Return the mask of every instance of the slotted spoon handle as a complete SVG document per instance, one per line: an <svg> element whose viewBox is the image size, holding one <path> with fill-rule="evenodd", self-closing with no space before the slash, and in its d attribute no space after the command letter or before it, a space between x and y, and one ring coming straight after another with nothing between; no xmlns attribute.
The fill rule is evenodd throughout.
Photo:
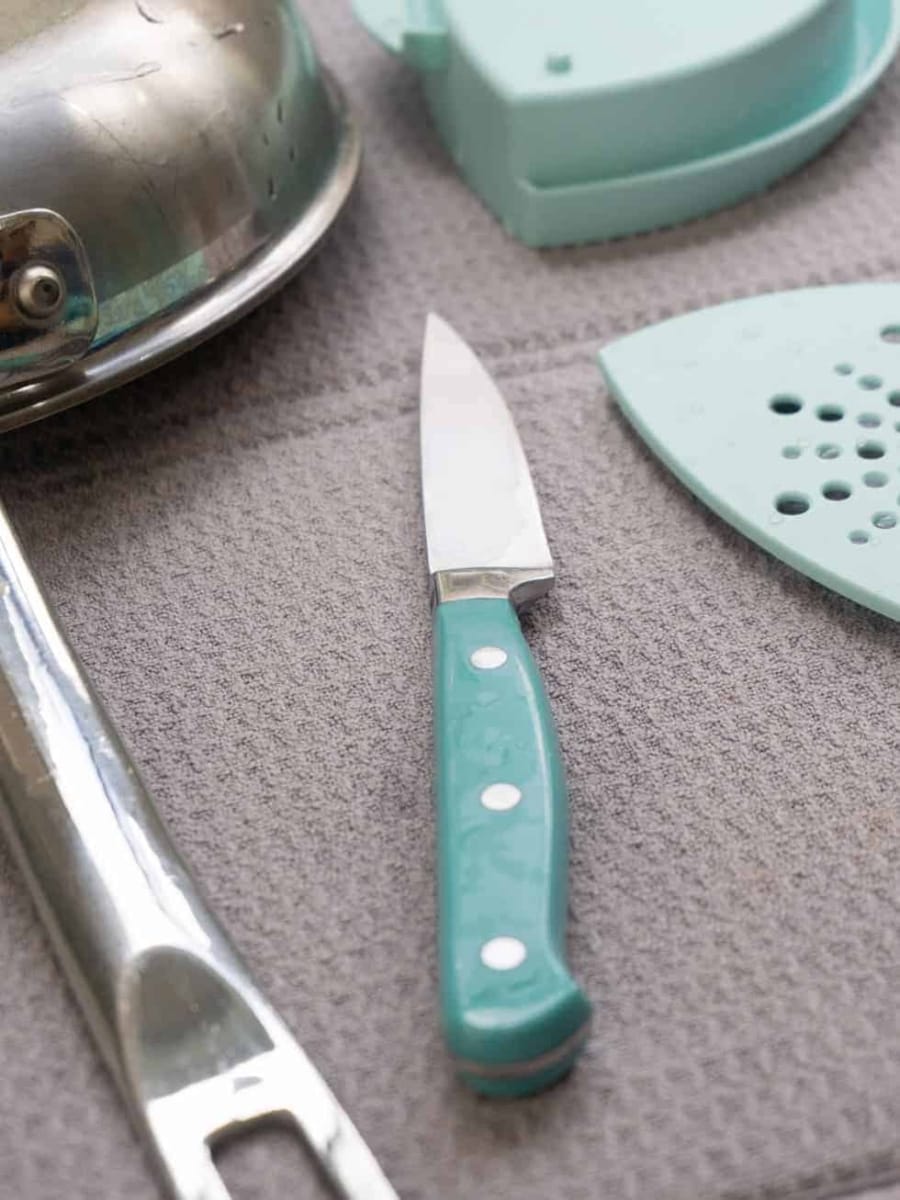
<svg viewBox="0 0 900 1200"><path fill-rule="evenodd" d="M302 1135L338 1194L350 1200L396 1200L396 1195L356 1129L277 1014L263 997L199 893L167 835L125 749L54 620L6 516L0 506L0 819L99 1047L116 1078L176 1200L229 1200L212 1162L210 1146L217 1138L267 1117L287 1118Z"/></svg>

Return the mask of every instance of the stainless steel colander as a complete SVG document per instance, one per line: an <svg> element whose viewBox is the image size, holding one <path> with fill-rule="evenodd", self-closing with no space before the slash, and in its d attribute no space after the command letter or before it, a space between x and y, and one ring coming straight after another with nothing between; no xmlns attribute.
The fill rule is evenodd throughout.
<svg viewBox="0 0 900 1200"><path fill-rule="evenodd" d="M337 216L355 182L361 143L334 80L321 68L294 0L5 0L0 18L0 430L84 400L147 370L211 335L269 294L311 253Z"/></svg>

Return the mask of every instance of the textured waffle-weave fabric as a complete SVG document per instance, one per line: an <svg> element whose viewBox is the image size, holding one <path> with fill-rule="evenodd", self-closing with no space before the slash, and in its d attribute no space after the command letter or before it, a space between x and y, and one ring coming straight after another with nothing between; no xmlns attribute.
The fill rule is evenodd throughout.
<svg viewBox="0 0 900 1200"><path fill-rule="evenodd" d="M262 984L350 1111L405 1200L820 1200L900 1178L900 630L781 566L706 511L658 465L612 408L594 361L601 343L693 307L785 287L896 277L900 263L900 76L895 71L851 130L823 157L758 200L680 229L590 248L535 253L510 239L458 178L431 125L415 78L357 29L345 0L304 0L323 55L345 83L366 127L367 157L359 191L326 248L293 284L228 334L135 385L0 441L2 494L70 638L122 732L183 853ZM550 1094L514 1105L473 1099L453 1078L438 1033L435 972L429 606L418 492L417 379L424 315L437 309L469 340L503 387L529 455L559 573L558 589L525 620L559 723L572 797L571 961L597 1005L593 1039L575 1074ZM0 849L0 1193L11 1200L153 1200L159 1191L51 956L19 872ZM274 1142L235 1149L228 1171L237 1200L283 1200L317 1186Z"/></svg>

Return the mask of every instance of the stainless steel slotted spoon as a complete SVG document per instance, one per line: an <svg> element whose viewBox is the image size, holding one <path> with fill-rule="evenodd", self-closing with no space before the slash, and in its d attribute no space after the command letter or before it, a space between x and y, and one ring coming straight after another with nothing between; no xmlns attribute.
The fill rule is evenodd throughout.
<svg viewBox="0 0 900 1200"><path fill-rule="evenodd" d="M95 1037L157 1159L164 1178L177 1200L229 1200L210 1152L217 1139L266 1119L284 1120L300 1132L339 1194L350 1200L397 1200L369 1149L314 1067L256 985L200 895L171 843L124 748L58 628L31 573L4 513L0 515L0 816Z"/></svg>

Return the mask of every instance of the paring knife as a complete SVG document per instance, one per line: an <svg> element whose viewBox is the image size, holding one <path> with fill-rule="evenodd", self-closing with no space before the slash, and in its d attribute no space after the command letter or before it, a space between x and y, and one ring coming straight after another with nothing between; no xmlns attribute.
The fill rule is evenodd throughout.
<svg viewBox="0 0 900 1200"><path fill-rule="evenodd" d="M488 1095L528 1095L556 1081L570 1068L587 1035L591 1007L564 964L568 842L567 799L559 745L544 689L519 625L515 609L548 592L554 581L553 566L528 468L511 416L496 386L469 347L442 319L430 314L426 327L421 388L421 441L424 514L434 602L434 662L441 1000L445 1036L464 1081Z"/></svg>

